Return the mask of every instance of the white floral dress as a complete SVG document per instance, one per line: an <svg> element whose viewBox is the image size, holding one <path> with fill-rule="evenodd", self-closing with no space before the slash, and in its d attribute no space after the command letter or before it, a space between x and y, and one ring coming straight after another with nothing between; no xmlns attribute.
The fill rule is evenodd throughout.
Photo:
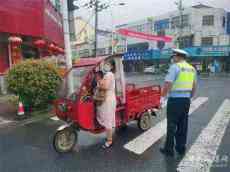
<svg viewBox="0 0 230 172"><path fill-rule="evenodd" d="M106 96L105 100L102 104L102 105L97 107L97 119L99 123L107 129L111 129L116 126L115 121L116 101L115 88L115 78L113 73L111 72L109 72L105 74L103 81L105 85L106 91Z"/></svg>

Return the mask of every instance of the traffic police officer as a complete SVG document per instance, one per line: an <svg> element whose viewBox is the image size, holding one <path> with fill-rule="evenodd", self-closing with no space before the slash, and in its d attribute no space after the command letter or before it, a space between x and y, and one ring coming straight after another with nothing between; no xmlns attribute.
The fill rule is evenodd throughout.
<svg viewBox="0 0 230 172"><path fill-rule="evenodd" d="M160 149L160 152L167 156L174 156L174 138L176 142L175 148L179 155L184 155L186 150L186 145L188 125L188 116L190 105L190 100L194 95L196 87L196 72L193 66L192 66L185 61L186 57L188 57L188 53L186 51L179 49L173 49L173 53L172 57L173 63L170 67L167 75L165 81L162 91L162 95L161 102L163 102L168 95L167 110L167 132L166 141L164 147Z"/></svg>

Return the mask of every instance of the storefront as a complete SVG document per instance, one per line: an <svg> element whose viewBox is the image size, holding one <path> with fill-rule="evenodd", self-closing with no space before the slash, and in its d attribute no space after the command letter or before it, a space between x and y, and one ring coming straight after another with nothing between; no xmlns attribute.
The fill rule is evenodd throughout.
<svg viewBox="0 0 230 172"><path fill-rule="evenodd" d="M58 9L54 7L50 0L38 0L34 1L22 0L9 0L5 1L1 1L0 10L0 88L0 92L2 92L3 86L3 79L5 74L9 68L18 63L22 60L29 58L39 58L52 57L54 58L58 56L64 58L64 37L62 23L62 18L61 14Z"/></svg>
<svg viewBox="0 0 230 172"><path fill-rule="evenodd" d="M200 72L208 72L215 73L226 72L230 72L229 67L230 69L230 63L229 65L230 58L229 53L230 55L230 46L209 46L205 47L195 47L187 48L184 50L188 51L191 57L190 60L192 64L200 70Z"/></svg>
<svg viewBox="0 0 230 172"><path fill-rule="evenodd" d="M190 56L187 60L197 69L199 73L206 72L216 73L225 72L230 72L230 46L211 46L207 47L192 47L184 49L190 54ZM163 65L164 66L170 62L170 57L172 53L172 49L165 49L161 51L159 50L153 50L130 52L125 53L123 57L125 65L127 69L127 71L138 71L135 69L143 69L143 66L154 66L158 68Z"/></svg>
<svg viewBox="0 0 230 172"><path fill-rule="evenodd" d="M63 52L64 40L62 26L62 19L61 15L54 7L49 0L38 0L34 1L22 0L10 0L6 1L2 1L0 7L0 74L4 74L11 66L17 63L21 60L28 58L40 58L55 55L62 54Z"/></svg>

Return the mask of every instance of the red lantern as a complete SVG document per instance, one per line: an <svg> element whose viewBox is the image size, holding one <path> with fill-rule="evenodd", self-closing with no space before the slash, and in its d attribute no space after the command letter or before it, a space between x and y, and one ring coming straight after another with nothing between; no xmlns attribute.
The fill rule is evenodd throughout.
<svg viewBox="0 0 230 172"><path fill-rule="evenodd" d="M22 39L20 37L14 36L10 36L8 39L8 41L13 45L11 46L16 47L22 44Z"/></svg>
<svg viewBox="0 0 230 172"><path fill-rule="evenodd" d="M55 50L55 46L52 42L50 45L49 43L48 49L49 51L54 52Z"/></svg>
<svg viewBox="0 0 230 172"><path fill-rule="evenodd" d="M55 46L55 52L58 53L59 53L59 47L57 46Z"/></svg>
<svg viewBox="0 0 230 172"><path fill-rule="evenodd" d="M58 48L59 47L55 46L53 48L53 53L54 55L58 55L59 53L58 52Z"/></svg>
<svg viewBox="0 0 230 172"><path fill-rule="evenodd" d="M61 54L61 52L60 47L57 47L57 53L60 54Z"/></svg>
<svg viewBox="0 0 230 172"><path fill-rule="evenodd" d="M42 39L34 41L34 45L38 48L43 49L41 48L45 48L46 44L46 41L44 40L40 40Z"/></svg>
<svg viewBox="0 0 230 172"><path fill-rule="evenodd" d="M59 51L61 54L65 54L65 52L63 48L59 48Z"/></svg>

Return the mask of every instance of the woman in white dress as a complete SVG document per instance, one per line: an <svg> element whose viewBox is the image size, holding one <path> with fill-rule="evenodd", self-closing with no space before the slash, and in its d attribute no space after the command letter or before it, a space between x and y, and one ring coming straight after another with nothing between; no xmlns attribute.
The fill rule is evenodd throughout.
<svg viewBox="0 0 230 172"><path fill-rule="evenodd" d="M103 148L108 148L112 146L113 140L113 129L115 126L115 118L116 104L115 85L115 75L114 77L115 69L115 63L114 61L110 61L104 65L104 69L106 73L100 85L100 87L106 90L106 96L105 100L101 105L97 107L97 119L100 124L105 127L106 131L107 139L103 146Z"/></svg>

